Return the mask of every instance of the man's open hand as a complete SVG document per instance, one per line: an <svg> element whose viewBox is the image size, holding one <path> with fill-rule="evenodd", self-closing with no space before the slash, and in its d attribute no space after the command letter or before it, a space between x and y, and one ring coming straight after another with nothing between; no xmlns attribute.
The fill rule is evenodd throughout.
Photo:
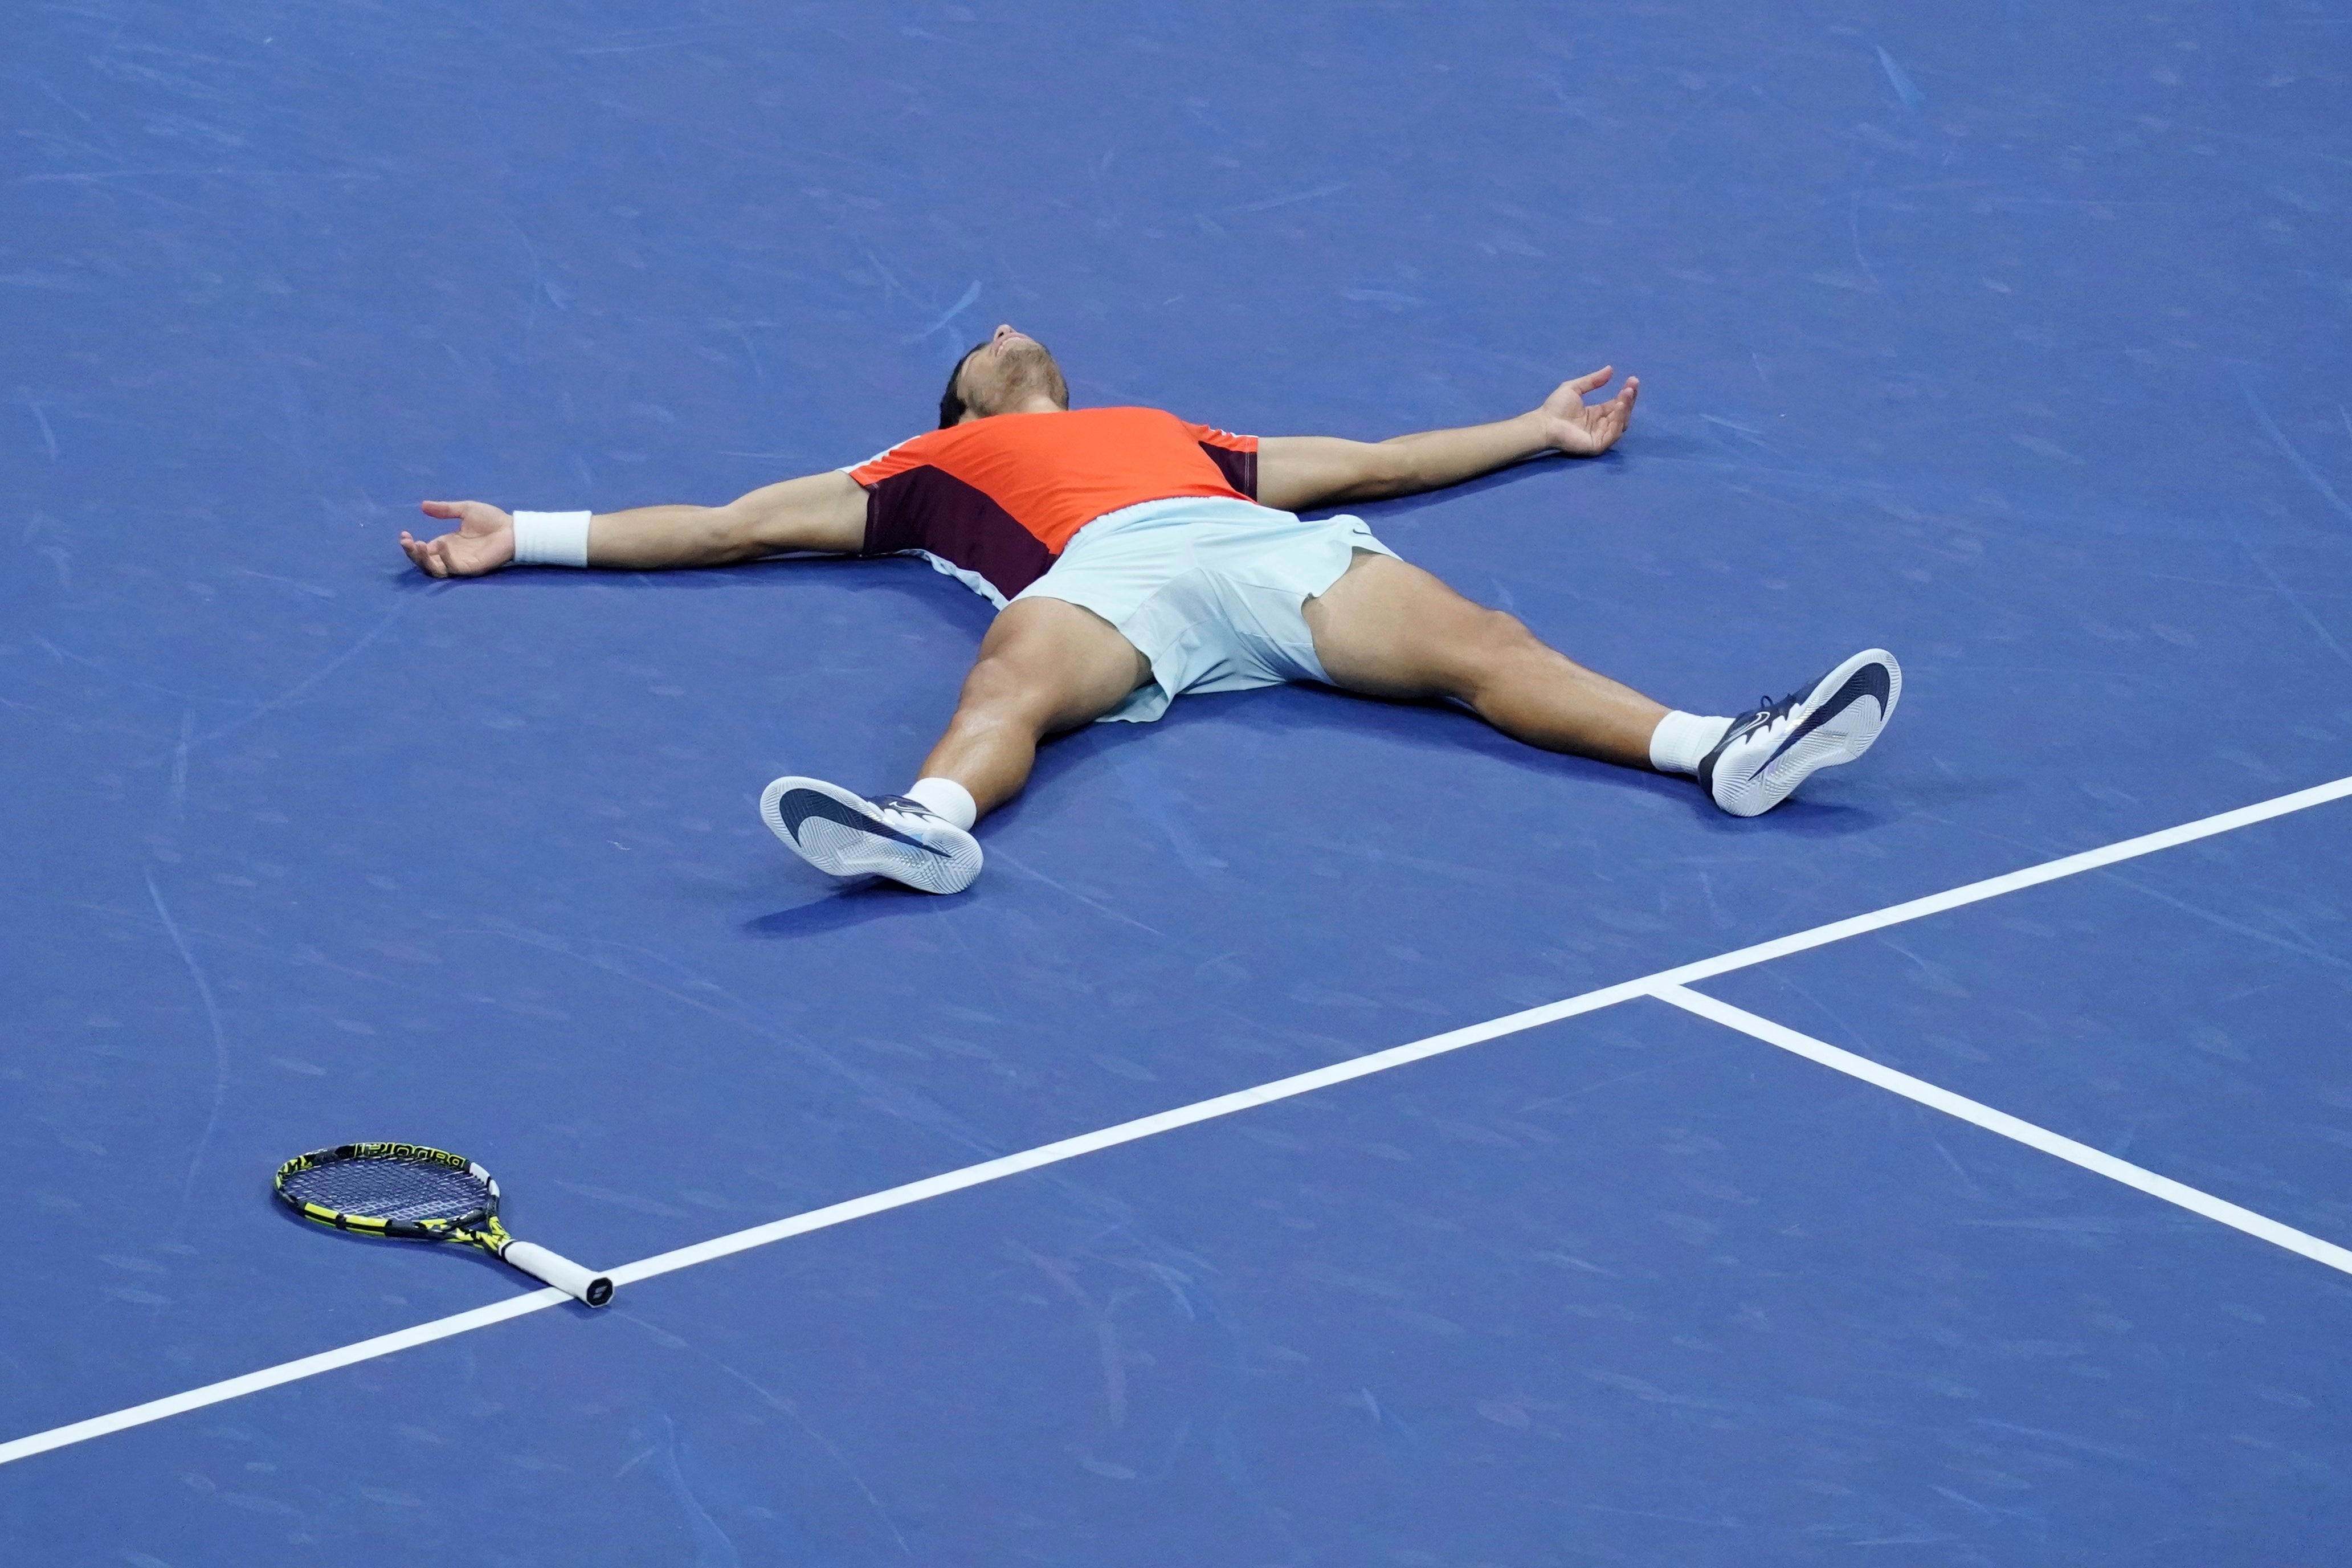
<svg viewBox="0 0 2352 1568"><path fill-rule="evenodd" d="M469 500L456 502L427 500L420 504L425 516L459 522L458 529L422 542L404 530L399 538L402 548L415 564L436 578L480 575L509 564L515 552L513 521L508 512L486 503Z"/></svg>
<svg viewBox="0 0 2352 1568"><path fill-rule="evenodd" d="M1551 447L1570 456L1592 457L1609 449L1625 431L1638 395L1639 377L1629 377L1617 395L1595 404L1585 404L1584 395L1604 386L1613 375L1613 366L1607 366L1561 384L1537 410L1545 439Z"/></svg>

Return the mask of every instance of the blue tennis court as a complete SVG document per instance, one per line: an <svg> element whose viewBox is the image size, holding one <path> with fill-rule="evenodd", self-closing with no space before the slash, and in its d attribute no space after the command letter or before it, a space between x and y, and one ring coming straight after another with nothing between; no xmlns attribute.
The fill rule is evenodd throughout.
<svg viewBox="0 0 2352 1568"><path fill-rule="evenodd" d="M0 1221L0 1558L13 1564L636 1563L2324 1564L2352 1532L2352 14L2316 0L2186 8L1363 5L160 5L87 0L0 21L0 1139L19 1175ZM864 458L928 426L947 370L1000 320L1052 342L1079 405L1143 404L1234 432L1381 437L1513 415L1599 363L1642 377L1641 408L1617 448L1358 510L1399 553L1665 703L1730 714L1874 642L1901 656L1908 697L1874 751L1755 820L1723 816L1688 782L1526 749L1458 711L1299 687L1208 697L1053 742L1026 795L984 825L988 874L954 898L827 882L774 842L755 806L779 773L898 788L948 718L992 608L915 560L774 561L716 571L425 576L394 544L427 495L562 509L707 501ZM273 1203L269 1173L301 1150L381 1137L466 1151L499 1175L509 1226L620 1280L593 1311L475 1252L332 1235Z"/></svg>

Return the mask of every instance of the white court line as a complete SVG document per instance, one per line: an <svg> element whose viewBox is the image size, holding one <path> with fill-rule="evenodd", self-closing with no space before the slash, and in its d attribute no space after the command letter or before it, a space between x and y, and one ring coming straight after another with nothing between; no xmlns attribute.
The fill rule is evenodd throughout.
<svg viewBox="0 0 2352 1568"><path fill-rule="evenodd" d="M2352 775L2337 781L1938 893L1427 1038L957 1170L636 1261L608 1271L616 1285L629 1283L1438 1056L1706 978L2352 796ZM550 1289L0 1444L1 1465L559 1305L571 1298Z"/></svg>
<svg viewBox="0 0 2352 1568"><path fill-rule="evenodd" d="M531 1313L571 1299L566 1293L551 1287L503 1301L392 1332L0 1445L0 1464L123 1430Z"/></svg>
<svg viewBox="0 0 2352 1568"><path fill-rule="evenodd" d="M1664 984L1652 992L1660 1000L2069 1163L2346 1273L2352 1274L2352 1251L2312 1236L2026 1121L1700 993Z"/></svg>
<svg viewBox="0 0 2352 1568"><path fill-rule="evenodd" d="M2234 810L2021 869L1689 964L1654 977L1657 983L1686 984L1826 944L2250 826L2352 795L2352 775Z"/></svg>

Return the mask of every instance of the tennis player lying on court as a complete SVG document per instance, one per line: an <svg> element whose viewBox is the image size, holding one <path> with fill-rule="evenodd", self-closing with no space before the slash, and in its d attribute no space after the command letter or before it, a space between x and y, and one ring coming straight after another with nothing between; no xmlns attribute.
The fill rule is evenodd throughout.
<svg viewBox="0 0 2352 1568"><path fill-rule="evenodd" d="M1549 452L1587 457L1608 450L1628 426L1639 382L1596 404L1584 399L1611 379L1608 366L1567 383L1518 418L1366 443L1324 437L1243 437L1136 406L1070 410L1066 381L1045 347L1006 325L966 354L949 379L938 426L855 467L772 484L721 507L657 506L606 514L507 512L480 501L423 502L425 514L460 526L428 542L401 535L410 560L435 577L478 575L514 563L642 569L715 566L792 552L919 555L1002 607L964 683L957 712L904 795L866 796L815 777L780 777L763 792L762 819L793 851L834 876L881 875L933 893L963 890L983 864L973 825L1024 787L1042 739L1093 721L1155 721L1176 696L1308 680L1387 699L1454 700L1515 739L1544 749L1694 776L1722 810L1743 817L1769 810L1821 766L1854 760L1873 743L1900 696L1900 668L1885 650L1858 652L1781 700L1729 718L1675 711L1565 658L1509 615L1478 606L1387 548L1354 516L1303 521L1301 510L1435 489Z"/></svg>

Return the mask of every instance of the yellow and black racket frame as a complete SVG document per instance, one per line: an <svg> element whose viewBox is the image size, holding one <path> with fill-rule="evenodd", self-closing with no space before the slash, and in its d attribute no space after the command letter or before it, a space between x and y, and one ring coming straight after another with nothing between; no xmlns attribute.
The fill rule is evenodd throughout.
<svg viewBox="0 0 2352 1568"><path fill-rule="evenodd" d="M304 1153L284 1162L273 1178L273 1191L281 1203L306 1219L346 1232L405 1240L470 1242L497 1253L510 1238L498 1217L499 1196L497 1183L482 1166L462 1155L425 1145L404 1142L347 1143ZM329 1164L372 1159L398 1159L435 1163L475 1176L488 1194L482 1208L453 1219L396 1221L348 1214L298 1198L287 1191L286 1181L299 1173Z"/></svg>

